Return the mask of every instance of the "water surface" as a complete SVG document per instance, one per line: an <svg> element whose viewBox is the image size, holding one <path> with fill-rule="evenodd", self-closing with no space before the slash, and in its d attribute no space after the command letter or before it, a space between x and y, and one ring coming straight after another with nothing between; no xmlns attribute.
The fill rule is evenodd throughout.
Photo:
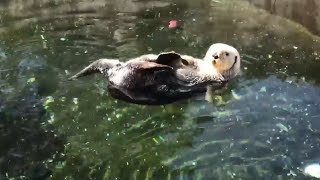
<svg viewBox="0 0 320 180"><path fill-rule="evenodd" d="M302 169L309 163L319 162L320 133L319 112L320 96L319 23L313 20L318 18L319 5L317 1L265 1L201 0L179 1L116 1L94 0L89 2L72 0L45 0L31 1L0 1L0 133L0 178L25 177L32 179L221 179L308 179ZM145 54L171 50L198 57L203 57L209 45L216 42L231 44L240 51L242 60L242 74L221 96L217 96L213 102L208 102L199 97L163 106L141 106L118 101L108 95L106 88L107 83L100 75L84 78L75 82L66 81L68 77L98 58L119 58L123 60ZM177 19L182 28L177 30L167 29L168 21ZM302 6L311 10L297 10Z"/></svg>

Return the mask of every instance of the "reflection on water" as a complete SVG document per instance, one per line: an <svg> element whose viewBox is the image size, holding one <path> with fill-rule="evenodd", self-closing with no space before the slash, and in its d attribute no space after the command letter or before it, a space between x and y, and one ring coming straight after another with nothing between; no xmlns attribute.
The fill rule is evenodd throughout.
<svg viewBox="0 0 320 180"><path fill-rule="evenodd" d="M95 0L91 1L59 0L19 1L0 1L0 131L3 136L0 140L0 177L11 177L26 176L30 178L44 178L51 175L52 179L203 179L253 179L257 177L273 179L304 179L303 169L308 163L319 162L318 150L320 145L319 137L320 127L318 120L320 69L319 59L318 14L318 1L227 1L192 0L188 1L177 0L173 2L161 1L117 1ZM172 50L202 58L209 45L215 42L223 42L234 46L242 53L243 64L241 77L211 103L204 101L202 97L196 97L185 102L162 106L149 106L133 105L112 99L106 90L107 83L99 76L84 78L76 82L65 81L67 78L92 61L102 57L126 59L148 53L158 53L162 51ZM167 29L168 22L173 19L178 20L182 28L178 30Z"/></svg>

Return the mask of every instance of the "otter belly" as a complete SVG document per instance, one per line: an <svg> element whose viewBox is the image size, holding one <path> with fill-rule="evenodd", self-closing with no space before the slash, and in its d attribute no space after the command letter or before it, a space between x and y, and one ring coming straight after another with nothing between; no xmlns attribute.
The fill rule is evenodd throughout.
<svg viewBox="0 0 320 180"><path fill-rule="evenodd" d="M130 74L133 74L126 68L118 68L114 69L111 69L108 73L108 77L109 83L113 85L114 86L126 88L128 88L132 82L130 80Z"/></svg>

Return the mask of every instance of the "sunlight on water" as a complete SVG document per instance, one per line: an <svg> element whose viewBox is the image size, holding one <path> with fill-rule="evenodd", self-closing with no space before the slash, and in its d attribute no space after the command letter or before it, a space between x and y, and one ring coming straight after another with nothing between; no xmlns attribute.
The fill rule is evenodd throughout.
<svg viewBox="0 0 320 180"><path fill-rule="evenodd" d="M308 174L317 173L317 168L305 169L311 164L319 164L320 130L319 116L320 94L319 56L320 52L318 13L320 5L317 1L264 1L260 0L240 1L225 0L157 1L114 1L96 0L90 1L62 0L18 1L0 1L0 131L2 135L0 139L0 178L11 177L25 177L32 179L227 179L306 179ZM99 75L71 82L67 78L98 58L118 58L123 61L144 54L173 50L177 52L202 58L209 45L216 42L226 43L238 48L242 57L242 72L240 77L210 104L201 96L163 106L145 106L126 103L112 98L107 91L107 82ZM170 20L177 20L178 29L167 28Z"/></svg>

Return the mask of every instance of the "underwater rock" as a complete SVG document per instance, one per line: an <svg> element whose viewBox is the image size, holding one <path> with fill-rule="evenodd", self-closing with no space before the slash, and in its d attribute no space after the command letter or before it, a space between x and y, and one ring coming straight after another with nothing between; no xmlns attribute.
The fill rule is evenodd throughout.
<svg viewBox="0 0 320 180"><path fill-rule="evenodd" d="M41 162L51 157L57 152L61 151L63 148L62 140L58 137L50 127L44 127L42 125L45 115L45 110L39 94L39 86L36 81L29 83L25 82L21 90L14 91L14 95L8 99L4 97L0 99L0 132L2 135L0 138L1 149L0 147L0 176L6 174L10 177L25 176L31 179L46 179L51 174L48 168L46 168Z"/></svg>

